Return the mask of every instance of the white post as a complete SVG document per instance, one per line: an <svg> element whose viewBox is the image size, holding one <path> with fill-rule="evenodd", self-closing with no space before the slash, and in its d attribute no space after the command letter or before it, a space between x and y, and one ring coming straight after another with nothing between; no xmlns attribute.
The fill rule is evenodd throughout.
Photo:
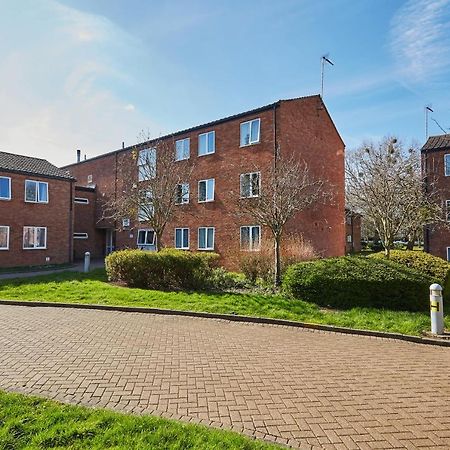
<svg viewBox="0 0 450 450"><path fill-rule="evenodd" d="M431 334L442 335L444 332L443 306L443 298L442 293L443 289L440 285L435 283L430 286L430 304L431 326Z"/></svg>
<svg viewBox="0 0 450 450"><path fill-rule="evenodd" d="M89 272L90 268L90 252L85 252L84 265L84 271L85 273Z"/></svg>

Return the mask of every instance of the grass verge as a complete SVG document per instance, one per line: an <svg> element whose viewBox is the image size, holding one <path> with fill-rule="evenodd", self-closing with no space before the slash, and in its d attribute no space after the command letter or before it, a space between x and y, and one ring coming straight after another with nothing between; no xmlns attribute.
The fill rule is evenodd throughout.
<svg viewBox="0 0 450 450"><path fill-rule="evenodd" d="M430 328L429 313L418 312L395 311L371 308L355 308L344 310L332 310L320 308L314 304L299 300L292 300L279 295L267 295L251 293L233 293L169 292L119 287L108 283L103 269L97 269L88 274L72 272L64 272L30 278L3 280L0 284L0 299L111 305L134 306L143 306L157 308L197 311L265 317L380 331L394 332L413 335L420 335L422 331ZM450 321L448 317L445 325L450 328ZM450 314L450 309L447 304L447 316Z"/></svg>
<svg viewBox="0 0 450 450"><path fill-rule="evenodd" d="M161 418L154 416L136 416L97 409L66 405L39 398L7 393L0 391L0 449L36 449L61 448L99 450L114 448L115 450L146 449L158 450L199 449L217 449L274 450L280 447L251 439L236 433Z"/></svg>

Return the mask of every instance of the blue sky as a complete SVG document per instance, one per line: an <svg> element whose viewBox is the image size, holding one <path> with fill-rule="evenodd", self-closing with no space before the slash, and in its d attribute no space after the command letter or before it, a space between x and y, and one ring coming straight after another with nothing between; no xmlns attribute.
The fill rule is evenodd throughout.
<svg viewBox="0 0 450 450"><path fill-rule="evenodd" d="M328 52L336 66L326 68L324 97L328 108L348 148L355 148L364 140L395 134L407 141L415 140L422 144L424 137L424 105L432 104L435 118L446 130L450 129L450 0L351 0L207 1L95 0L0 0L0 150L45 157L58 165L73 162L76 148L81 148L89 157L136 142L140 130L147 130L154 136L195 125L286 98L314 94L320 92L320 56ZM430 119L430 134L440 134L442 130Z"/></svg>

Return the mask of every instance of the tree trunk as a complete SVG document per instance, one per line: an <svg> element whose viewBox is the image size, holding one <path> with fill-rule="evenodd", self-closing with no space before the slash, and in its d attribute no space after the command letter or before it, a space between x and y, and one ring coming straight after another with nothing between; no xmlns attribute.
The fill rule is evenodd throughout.
<svg viewBox="0 0 450 450"><path fill-rule="evenodd" d="M391 247L389 244L386 244L385 248L384 253L387 259L390 259L390 255Z"/></svg>
<svg viewBox="0 0 450 450"><path fill-rule="evenodd" d="M158 231L155 231L156 237L155 249L156 251L157 252L161 250L163 246L162 245L162 231L156 232Z"/></svg>
<svg viewBox="0 0 450 450"><path fill-rule="evenodd" d="M281 263L280 246L281 236L275 236L274 241L275 262L274 273L274 284L275 288L278 288L281 284Z"/></svg>

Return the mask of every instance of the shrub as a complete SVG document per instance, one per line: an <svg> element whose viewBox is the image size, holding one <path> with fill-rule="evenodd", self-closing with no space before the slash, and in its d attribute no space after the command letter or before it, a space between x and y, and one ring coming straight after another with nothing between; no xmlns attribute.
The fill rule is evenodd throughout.
<svg viewBox="0 0 450 450"><path fill-rule="evenodd" d="M440 283L444 287L446 287L449 281L450 264L443 259L420 251L410 251L392 250L390 253L390 260L415 270L421 273L426 274L432 278L434 282ZM379 259L386 259L384 252L376 253L369 256L370 258Z"/></svg>
<svg viewBox="0 0 450 450"><path fill-rule="evenodd" d="M107 274L110 281L122 282L131 287L136 287L152 289L197 289L206 286L219 255L213 253L191 252L167 248L157 252L151 252L140 250L123 250L114 252L107 256L105 261Z"/></svg>
<svg viewBox="0 0 450 450"><path fill-rule="evenodd" d="M248 287L244 274L233 272L229 272L221 266L212 270L211 274L208 279L208 287L215 290L222 291L232 289L242 289Z"/></svg>
<svg viewBox="0 0 450 450"><path fill-rule="evenodd" d="M295 298L316 303L320 305L343 309L355 307L371 307L410 311L427 310L429 306L428 302L429 286L432 280L428 275L419 273L397 263L376 258L354 257L340 257L295 264L288 269L283 281L283 288L286 294Z"/></svg>
<svg viewBox="0 0 450 450"><path fill-rule="evenodd" d="M243 252L240 258L240 268L248 280L254 284L257 279L261 279L264 283L268 283L272 282L274 274L274 248L273 240L270 239L263 242L259 251L251 252ZM302 236L294 235L287 235L282 241L280 252L281 254L281 269L283 274L290 265L298 262L316 259L319 257L310 243L304 240Z"/></svg>

